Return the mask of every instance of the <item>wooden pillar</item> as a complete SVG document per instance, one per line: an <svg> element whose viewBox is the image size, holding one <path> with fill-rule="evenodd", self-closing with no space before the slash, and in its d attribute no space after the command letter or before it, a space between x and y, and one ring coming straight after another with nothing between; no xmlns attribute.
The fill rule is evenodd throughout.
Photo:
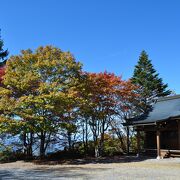
<svg viewBox="0 0 180 180"><path fill-rule="evenodd" d="M127 145L127 153L129 156L129 145L130 147L129 138L129 126L127 126L127 143L126 141Z"/></svg>
<svg viewBox="0 0 180 180"><path fill-rule="evenodd" d="M137 154L138 158L140 154L140 132L141 131L137 130Z"/></svg>
<svg viewBox="0 0 180 180"><path fill-rule="evenodd" d="M161 159L161 153L160 140L160 132L158 129L156 134L157 146L157 159Z"/></svg>
<svg viewBox="0 0 180 180"><path fill-rule="evenodd" d="M180 120L178 120L178 148L180 151Z"/></svg>
<svg viewBox="0 0 180 180"><path fill-rule="evenodd" d="M144 149L147 149L147 131L144 131Z"/></svg>

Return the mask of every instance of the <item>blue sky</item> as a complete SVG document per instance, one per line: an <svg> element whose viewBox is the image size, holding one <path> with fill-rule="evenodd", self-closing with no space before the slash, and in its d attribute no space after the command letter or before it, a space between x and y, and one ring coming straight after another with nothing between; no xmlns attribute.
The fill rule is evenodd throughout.
<svg viewBox="0 0 180 180"><path fill-rule="evenodd" d="M106 70L114 73L118 75L122 75L124 79L130 78L132 74L140 53L143 49L146 50L155 68L159 72L165 83L169 83L169 88L180 94L180 86L179 82L180 72L180 0L100 0L15 0L6 0L1 2L1 14L0 27L2 30L2 38L4 39L5 47L9 49L11 55L18 54L20 50L30 48L34 49L41 45L53 45L58 47L65 51L69 50L73 53L77 60L84 64L84 70L94 72L98 72Z"/></svg>

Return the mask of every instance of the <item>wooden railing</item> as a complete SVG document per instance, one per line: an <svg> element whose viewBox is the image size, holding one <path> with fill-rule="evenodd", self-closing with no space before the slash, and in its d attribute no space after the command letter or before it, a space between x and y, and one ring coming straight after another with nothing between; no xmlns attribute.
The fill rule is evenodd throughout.
<svg viewBox="0 0 180 180"><path fill-rule="evenodd" d="M160 152L162 158L175 157L180 157L180 150L173 150L169 149L171 150L167 149L161 149ZM155 155L157 154L157 149L145 149L145 151L148 155L148 153Z"/></svg>

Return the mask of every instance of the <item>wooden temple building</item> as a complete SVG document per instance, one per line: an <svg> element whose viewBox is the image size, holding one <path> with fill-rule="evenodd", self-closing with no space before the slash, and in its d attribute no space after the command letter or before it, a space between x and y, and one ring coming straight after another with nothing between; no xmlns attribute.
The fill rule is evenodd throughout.
<svg viewBox="0 0 180 180"><path fill-rule="evenodd" d="M149 154L156 153L157 155L157 159L160 159L166 157L180 157L180 95L174 95L176 96L171 96L158 99L158 100L155 104L150 112L146 115L141 116L141 117L131 119L130 124L134 127L137 132L137 144L138 154L142 152L142 150L145 154ZM142 146L142 140L143 142L143 149Z"/></svg>

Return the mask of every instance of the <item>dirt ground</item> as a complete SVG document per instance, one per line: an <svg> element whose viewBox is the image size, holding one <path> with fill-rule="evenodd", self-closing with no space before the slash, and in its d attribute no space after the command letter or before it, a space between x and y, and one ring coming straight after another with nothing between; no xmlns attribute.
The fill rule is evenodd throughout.
<svg viewBox="0 0 180 180"><path fill-rule="evenodd" d="M155 180L153 179L171 180L175 179L180 180L180 158L163 159L161 160L141 158L131 157L111 159L108 160L106 159L101 159L97 161L78 160L61 164L53 165L39 165L32 163L28 162L20 161L9 163L0 164L0 180L42 180L75 179L89 179L106 180L126 179L124 180L144 179Z"/></svg>

